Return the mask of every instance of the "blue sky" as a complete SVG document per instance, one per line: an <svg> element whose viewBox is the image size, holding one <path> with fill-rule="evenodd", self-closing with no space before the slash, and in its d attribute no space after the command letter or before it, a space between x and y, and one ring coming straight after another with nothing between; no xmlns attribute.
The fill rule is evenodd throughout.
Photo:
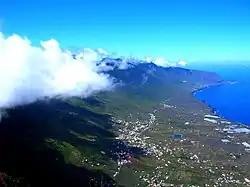
<svg viewBox="0 0 250 187"><path fill-rule="evenodd" d="M163 57L171 61L181 60L192 61L213 61L236 60L250 60L250 0L37 0L33 1L29 0L1 0L0 11L0 21L2 24L2 31L8 35L15 33L26 36L36 45L42 40L53 38L59 41L62 47L68 47L73 46L78 47L103 48L109 51L119 52L121 54L133 54L137 56L144 56L149 55L155 57Z"/></svg>

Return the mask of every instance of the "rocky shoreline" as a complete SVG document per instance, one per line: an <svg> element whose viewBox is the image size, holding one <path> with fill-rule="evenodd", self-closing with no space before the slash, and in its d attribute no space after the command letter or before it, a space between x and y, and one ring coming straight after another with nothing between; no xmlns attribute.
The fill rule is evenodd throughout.
<svg viewBox="0 0 250 187"><path fill-rule="evenodd" d="M207 101L200 99L197 98L196 95L197 92L200 92L215 86L221 86L229 84L236 84L239 82L235 81L223 81L221 82L209 85L206 85L200 88L196 89L193 91L192 92L192 96L196 99L206 104L211 110L211 114L216 115L223 119L228 120L232 122L230 119L226 119L225 117L220 114L218 114L218 110L207 102ZM239 122L234 122L236 123L247 126L248 125L243 124Z"/></svg>

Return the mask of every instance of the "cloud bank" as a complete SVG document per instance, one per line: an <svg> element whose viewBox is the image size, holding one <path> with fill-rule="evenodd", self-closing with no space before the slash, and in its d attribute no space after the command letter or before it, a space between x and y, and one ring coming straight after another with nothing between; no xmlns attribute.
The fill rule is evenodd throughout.
<svg viewBox="0 0 250 187"><path fill-rule="evenodd" d="M86 48L75 60L70 52L64 52L60 49L58 41L52 40L41 42L41 47L34 47L28 39L15 35L7 37L0 33L0 103L0 109L14 107L19 105L28 104L37 100L45 98L50 98L58 96L66 97L69 96L81 96L86 97L95 92L112 88L113 83L108 74L101 72L99 67L95 64L99 57L96 52Z"/></svg>
<svg viewBox="0 0 250 187"><path fill-rule="evenodd" d="M170 63L163 58L158 58L152 59L148 56L145 60L140 60L133 57L123 57L115 59L109 56L108 52L100 48L96 50L85 48L79 53L74 55L69 51L62 50L56 40L52 39L48 41L41 42L39 47L32 46L31 42L26 38L21 37L17 35L6 37L0 31L0 115L3 109L10 108L17 106L31 103L44 98L63 97L77 96L86 97L97 92L112 89L114 85L113 79L107 72L114 68L125 69L132 67L131 64L148 63L152 62L159 66L165 67L178 65L185 66L186 64L183 60L178 63ZM109 58L108 62L102 60L107 57Z"/></svg>
<svg viewBox="0 0 250 187"><path fill-rule="evenodd" d="M148 56L145 58L145 62L147 63L151 63L151 62L157 65L157 66L166 67L164 68L169 67L184 66L186 66L187 63L184 61L180 61L176 63L170 62L168 61L164 58L160 57L156 58L152 58Z"/></svg>

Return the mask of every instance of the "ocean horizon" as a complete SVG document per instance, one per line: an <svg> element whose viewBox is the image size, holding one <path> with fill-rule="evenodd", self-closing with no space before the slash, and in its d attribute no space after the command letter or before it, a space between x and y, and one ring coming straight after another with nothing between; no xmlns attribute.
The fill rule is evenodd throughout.
<svg viewBox="0 0 250 187"><path fill-rule="evenodd" d="M243 65L216 65L212 66L207 65L203 66L195 66L191 69L198 69L208 71L212 71L218 73L224 80L235 81L237 82L234 84L226 84L211 86L195 92L194 97L204 102L210 106L216 113L218 115L222 117L231 121L238 122L245 124L250 126L250 67Z"/></svg>

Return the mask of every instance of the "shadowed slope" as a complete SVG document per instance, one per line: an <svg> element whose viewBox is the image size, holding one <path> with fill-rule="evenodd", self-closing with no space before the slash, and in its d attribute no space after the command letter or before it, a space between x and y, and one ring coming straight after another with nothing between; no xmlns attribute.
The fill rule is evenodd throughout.
<svg viewBox="0 0 250 187"><path fill-rule="evenodd" d="M25 179L19 181L32 186L77 186L88 185L92 177L100 185L108 181L114 184L113 180L99 168L94 169L90 169L87 165L83 164L83 160L87 158L93 162L102 162L108 164L110 160L115 159L109 151L115 148L114 141L114 134L109 130L112 124L110 120L110 116L105 114L98 114L83 108L74 106L58 100L54 100L47 103L41 102L17 108L9 111L9 117L2 120L0 128L0 145L1 149L0 170L10 175L18 178L21 177ZM104 156L99 153L102 151L106 153Z"/></svg>

